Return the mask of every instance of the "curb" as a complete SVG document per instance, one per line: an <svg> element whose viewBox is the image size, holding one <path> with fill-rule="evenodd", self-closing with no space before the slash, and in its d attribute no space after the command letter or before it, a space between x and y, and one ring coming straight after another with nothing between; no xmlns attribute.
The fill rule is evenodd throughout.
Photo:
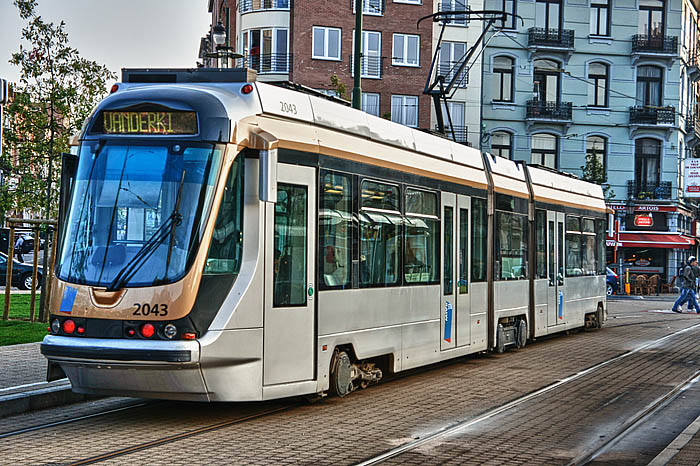
<svg viewBox="0 0 700 466"><path fill-rule="evenodd" d="M71 389L71 384L67 382L61 385L2 396L0 396L0 418L31 411L49 408L83 401L100 397L75 393Z"/></svg>
<svg viewBox="0 0 700 466"><path fill-rule="evenodd" d="M697 432L700 431L700 417L698 417L660 453L650 462L648 466L664 466L689 443Z"/></svg>

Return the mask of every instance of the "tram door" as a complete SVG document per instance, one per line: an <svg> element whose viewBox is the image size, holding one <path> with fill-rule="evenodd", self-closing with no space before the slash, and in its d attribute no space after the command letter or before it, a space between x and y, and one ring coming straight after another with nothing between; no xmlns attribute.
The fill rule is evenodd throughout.
<svg viewBox="0 0 700 466"><path fill-rule="evenodd" d="M565 323L565 317L564 262L564 214L556 212L548 211L547 216L548 269L549 273L547 327L551 327Z"/></svg>
<svg viewBox="0 0 700 466"><path fill-rule="evenodd" d="M313 168L278 164L277 203L266 203L265 236L265 263L264 368L264 385L310 380L314 377L315 320L314 245L315 238L316 174Z"/></svg>
<svg viewBox="0 0 700 466"><path fill-rule="evenodd" d="M470 268L469 238L470 206L470 197L449 193L442 193L442 252L443 266L441 286L441 326L440 330L441 350L445 350L470 344L471 332L470 303L468 275Z"/></svg>

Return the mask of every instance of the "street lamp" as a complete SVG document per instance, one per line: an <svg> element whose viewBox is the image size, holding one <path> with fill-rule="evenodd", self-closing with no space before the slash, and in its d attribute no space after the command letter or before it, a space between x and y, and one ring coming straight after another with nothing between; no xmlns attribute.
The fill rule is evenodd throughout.
<svg viewBox="0 0 700 466"><path fill-rule="evenodd" d="M226 68L229 68L229 58L234 59L242 58L243 56L232 51L232 47L225 45L227 35L226 30L221 21L219 20L216 25L212 29L212 38L216 48L216 52L205 55L211 58L217 58L217 61L222 58L226 58Z"/></svg>

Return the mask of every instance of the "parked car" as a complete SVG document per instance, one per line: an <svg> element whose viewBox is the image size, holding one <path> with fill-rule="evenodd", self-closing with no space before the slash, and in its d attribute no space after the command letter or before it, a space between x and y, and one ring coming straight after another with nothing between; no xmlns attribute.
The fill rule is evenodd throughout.
<svg viewBox="0 0 700 466"><path fill-rule="evenodd" d="M33 234L23 234L24 241L22 247L22 254L28 254L34 250L34 246L35 240ZM43 250L45 241L42 237L39 246L39 250Z"/></svg>
<svg viewBox="0 0 700 466"><path fill-rule="evenodd" d="M26 290L31 289L32 283L32 266L18 262L13 259L12 272L12 285L17 287L22 290ZM0 286L4 286L6 283L7 271L7 255L3 253L0 253ZM39 266L37 275L38 279L37 290L41 288L43 273L43 268Z"/></svg>
<svg viewBox="0 0 700 466"><path fill-rule="evenodd" d="M618 275L614 271L607 267L606 268L606 281L607 295L611 295L617 293L619 284Z"/></svg>

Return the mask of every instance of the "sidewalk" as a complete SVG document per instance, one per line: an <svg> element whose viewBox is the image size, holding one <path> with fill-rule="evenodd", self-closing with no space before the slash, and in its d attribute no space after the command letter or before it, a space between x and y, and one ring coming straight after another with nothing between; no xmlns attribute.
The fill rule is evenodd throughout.
<svg viewBox="0 0 700 466"><path fill-rule="evenodd" d="M46 378L47 360L40 354L40 343L29 343L27 344L13 345L0 347L0 373L2 377L0 381L0 417L81 401L88 398L84 395L75 394L71 391L69 381L65 379L47 383Z"/></svg>

